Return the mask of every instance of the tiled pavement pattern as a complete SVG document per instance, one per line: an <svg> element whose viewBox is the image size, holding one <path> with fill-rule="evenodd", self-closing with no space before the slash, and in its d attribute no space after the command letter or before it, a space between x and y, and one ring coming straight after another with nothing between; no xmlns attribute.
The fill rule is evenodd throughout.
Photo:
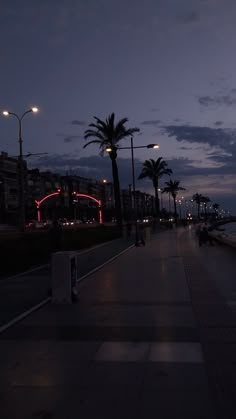
<svg viewBox="0 0 236 419"><path fill-rule="evenodd" d="M214 277L205 272L200 264L196 255L190 251L184 253L184 263L187 281L189 285L193 309L196 317L200 335L200 341L202 346L210 385L217 410L218 418L236 418L236 370L235 366L236 360L236 317L233 311L214 280ZM222 259L221 273L223 280L227 281L229 275L225 275L225 263ZM235 280L236 262L231 273ZM208 263L215 263L212 259Z"/></svg>
<svg viewBox="0 0 236 419"><path fill-rule="evenodd" d="M0 335L0 416L6 419L33 418L43 419L128 418L195 419L236 418L235 386L236 382L235 320L233 294L225 285L228 275L234 275L234 263L228 264L229 251L223 247L204 248L198 249L193 236L187 228L158 234L143 248L134 248L97 272L80 284L79 303L69 306L57 306L49 305L36 312L17 325ZM222 273L212 274L209 267L221 254Z"/></svg>

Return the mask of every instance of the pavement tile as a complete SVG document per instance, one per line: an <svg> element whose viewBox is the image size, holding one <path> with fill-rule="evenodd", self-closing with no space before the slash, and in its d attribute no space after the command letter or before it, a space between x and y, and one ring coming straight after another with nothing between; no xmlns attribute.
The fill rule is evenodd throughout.
<svg viewBox="0 0 236 419"><path fill-rule="evenodd" d="M43 359L46 360L58 362L79 362L82 360L89 360L93 358L96 352L102 343L98 341L63 341L57 340L51 342L51 349L44 355Z"/></svg>
<svg viewBox="0 0 236 419"><path fill-rule="evenodd" d="M8 389L4 388L5 389L0 388L1 412L1 418L8 419L55 419L53 418L62 419L70 419L67 414L68 402L71 390L64 387L63 389L54 387L40 388L36 387L34 388L26 386L28 387L21 387ZM77 392L77 398L80 394L79 388Z"/></svg>
<svg viewBox="0 0 236 419"><path fill-rule="evenodd" d="M0 386L25 387L33 388L52 387L56 386L61 387L74 384L83 386L85 377L87 373L89 365L89 362L82 361L79 363L72 362L68 360L68 362L61 362L41 361L37 363L31 363L21 364L10 370L6 371L3 370L0 377Z"/></svg>
<svg viewBox="0 0 236 419"><path fill-rule="evenodd" d="M162 342L160 343L152 343L148 359L153 362L173 362L196 363L202 363L203 361L201 346L199 343L179 342L178 343L174 342Z"/></svg>
<svg viewBox="0 0 236 419"><path fill-rule="evenodd" d="M208 363L227 362L229 362L236 363L236 344L232 343L204 343L203 346L204 357Z"/></svg>
<svg viewBox="0 0 236 419"><path fill-rule="evenodd" d="M183 390L187 392L189 391L207 389L208 387L208 379L206 373L204 364L188 363L165 363L149 363L146 365L143 384L143 388L146 390L155 390L153 389L164 391L177 391Z"/></svg>
<svg viewBox="0 0 236 419"><path fill-rule="evenodd" d="M98 361L100 362L94 361L89 365L84 382L84 387L88 389L94 390L115 391L125 391L129 394L130 392L139 390L141 387L143 382L145 370L147 364L142 362L137 363L131 362L120 362Z"/></svg>
<svg viewBox="0 0 236 419"><path fill-rule="evenodd" d="M96 354L94 359L98 361L107 361L120 362L124 361L129 362L134 362L145 361L147 358L150 346L150 344L145 342L146 343L140 342L104 342L98 350Z"/></svg>
<svg viewBox="0 0 236 419"><path fill-rule="evenodd" d="M212 342L219 343L235 343L236 345L236 327L226 327L222 328L218 327L209 327L205 328L201 328L200 331L201 341L209 342L214 343Z"/></svg>
<svg viewBox="0 0 236 419"><path fill-rule="evenodd" d="M70 398L67 410L67 419L122 419L136 419L136 411L139 397L138 392L133 391L127 392L123 390L118 391L110 390L102 391L98 388L92 391L89 388L89 392L83 389L79 397L76 393Z"/></svg>
<svg viewBox="0 0 236 419"><path fill-rule="evenodd" d="M159 388L154 390L146 390L142 393L137 412L137 417L140 419L152 419L156 418L167 419L215 419L216 416L210 395L207 391L188 391L187 395L185 391L182 390L178 391L161 391Z"/></svg>

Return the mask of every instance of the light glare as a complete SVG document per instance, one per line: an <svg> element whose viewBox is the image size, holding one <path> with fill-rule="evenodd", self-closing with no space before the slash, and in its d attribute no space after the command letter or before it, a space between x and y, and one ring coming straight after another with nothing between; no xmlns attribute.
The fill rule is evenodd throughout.
<svg viewBox="0 0 236 419"><path fill-rule="evenodd" d="M8 116L9 114L9 112L7 111L3 111L3 115Z"/></svg>
<svg viewBox="0 0 236 419"><path fill-rule="evenodd" d="M36 107L34 107L30 110L33 110L31 111L35 113L38 112L38 108Z"/></svg>

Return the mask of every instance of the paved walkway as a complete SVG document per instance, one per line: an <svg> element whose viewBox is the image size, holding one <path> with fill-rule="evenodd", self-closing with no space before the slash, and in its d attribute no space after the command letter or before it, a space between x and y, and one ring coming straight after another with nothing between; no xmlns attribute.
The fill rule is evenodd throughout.
<svg viewBox="0 0 236 419"><path fill-rule="evenodd" d="M236 286L233 282L235 275L235 250L219 246L198 248L191 231L187 228L157 234L148 240L146 247L133 248L83 281L79 286L79 303L66 306L47 305L0 335L0 378L1 416L5 419L51 418L64 419L119 419L128 418L195 419L236 418L236 412L236 319L235 315L236 299Z"/></svg>

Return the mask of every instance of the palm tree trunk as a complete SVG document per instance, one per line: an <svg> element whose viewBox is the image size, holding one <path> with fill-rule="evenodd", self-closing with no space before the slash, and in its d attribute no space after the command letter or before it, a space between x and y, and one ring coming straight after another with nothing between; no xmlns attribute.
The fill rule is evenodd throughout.
<svg viewBox="0 0 236 419"><path fill-rule="evenodd" d="M176 198L177 197L173 196L174 204L174 213L175 223L177 223L177 209L176 202Z"/></svg>
<svg viewBox="0 0 236 419"><path fill-rule="evenodd" d="M155 193L155 203L156 217L159 217L160 213L159 197L158 196L158 186L155 185L154 187Z"/></svg>
<svg viewBox="0 0 236 419"><path fill-rule="evenodd" d="M200 203L198 203L198 219L200 219Z"/></svg>
<svg viewBox="0 0 236 419"><path fill-rule="evenodd" d="M117 221L117 225L121 228L122 228L122 212L121 205L120 188L118 172L118 169L116 159L111 159L112 161L112 165L113 181L114 189L115 201L116 217Z"/></svg>

